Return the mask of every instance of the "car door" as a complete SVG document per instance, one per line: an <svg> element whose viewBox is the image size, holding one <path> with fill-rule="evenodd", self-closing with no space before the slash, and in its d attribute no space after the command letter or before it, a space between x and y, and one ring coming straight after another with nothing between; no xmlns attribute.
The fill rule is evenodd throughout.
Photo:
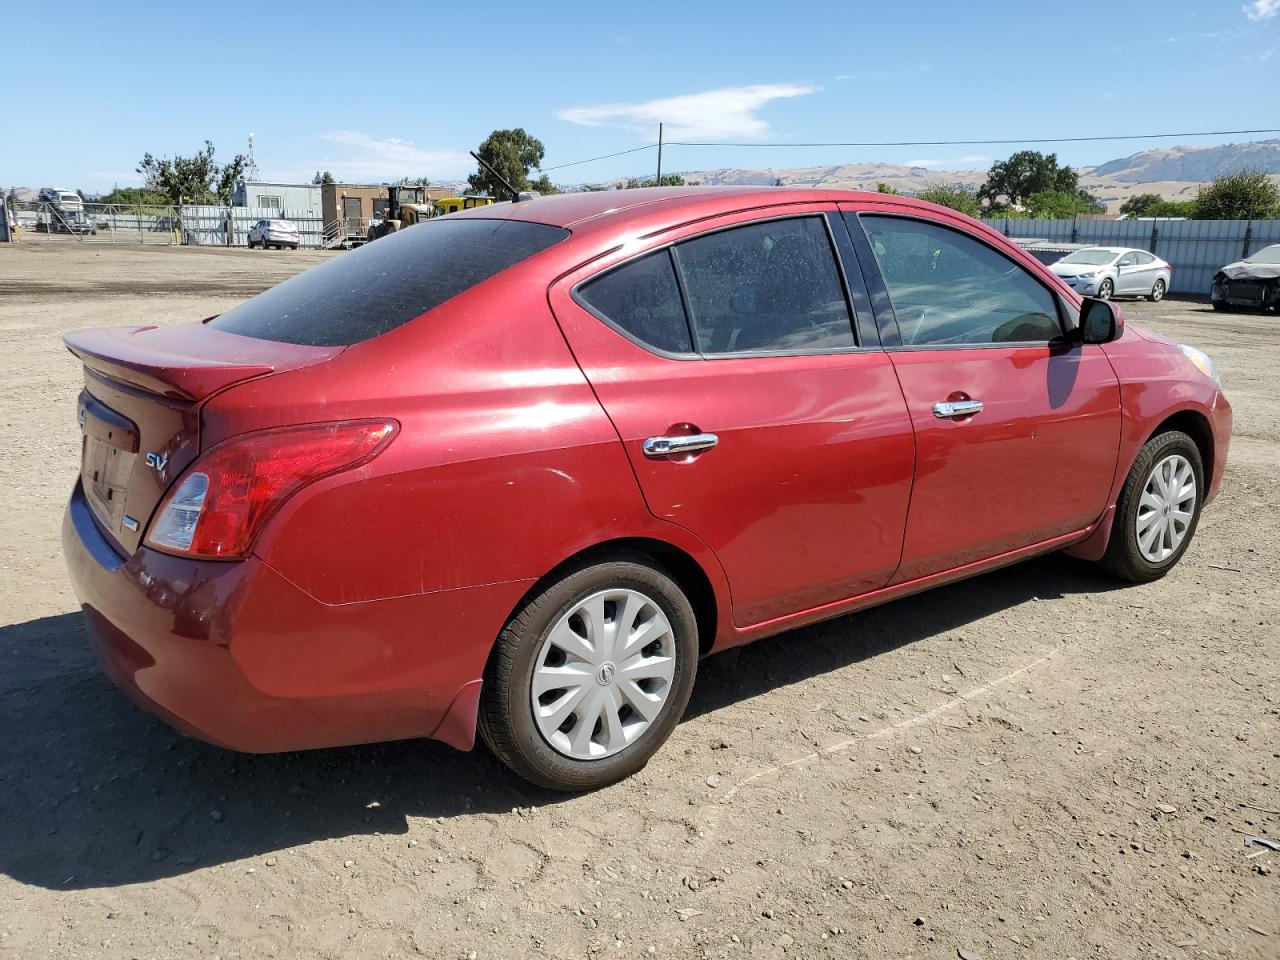
<svg viewBox="0 0 1280 960"><path fill-rule="evenodd" d="M1144 251L1135 251L1133 255L1135 259L1135 264L1133 270L1133 282L1132 293L1136 295L1150 295L1160 274L1163 264L1153 255Z"/></svg>
<svg viewBox="0 0 1280 960"><path fill-rule="evenodd" d="M901 565L895 583L923 577L1083 531L1103 515L1116 468L1121 424L1119 383L1099 346L1068 346L1062 336L1067 305L1001 238L976 233L962 221L885 206L846 216L863 264L886 349L896 368L916 433L917 461Z"/></svg>
<svg viewBox="0 0 1280 960"><path fill-rule="evenodd" d="M1116 294L1132 295L1142 292L1149 292L1149 286L1144 290L1142 286L1143 278L1143 270L1139 263L1139 253L1135 251L1129 251L1122 256L1117 263Z"/></svg>
<svg viewBox="0 0 1280 960"><path fill-rule="evenodd" d="M856 265L848 288L841 263L855 263L847 235L835 208L795 207L743 213L686 226L644 249L624 248L566 276L550 290L553 310L577 359L619 433L649 508L656 516L689 529L712 548L728 576L735 624L745 627L876 589L886 584L899 563L914 454L911 422L891 363L880 346Z"/></svg>

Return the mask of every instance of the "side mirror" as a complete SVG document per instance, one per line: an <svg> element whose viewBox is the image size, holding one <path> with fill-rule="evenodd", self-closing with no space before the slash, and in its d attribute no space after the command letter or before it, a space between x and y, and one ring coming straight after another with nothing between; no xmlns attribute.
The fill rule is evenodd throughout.
<svg viewBox="0 0 1280 960"><path fill-rule="evenodd" d="M1103 344L1112 342L1120 337L1123 331L1124 321L1123 315L1117 306L1110 301L1085 297L1080 312L1080 320L1074 338L1077 342L1084 344Z"/></svg>

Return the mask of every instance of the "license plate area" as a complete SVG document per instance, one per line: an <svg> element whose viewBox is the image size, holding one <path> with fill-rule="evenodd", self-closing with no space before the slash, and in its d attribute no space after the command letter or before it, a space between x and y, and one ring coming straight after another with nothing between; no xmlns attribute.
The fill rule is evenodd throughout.
<svg viewBox="0 0 1280 960"><path fill-rule="evenodd" d="M90 505L100 521L113 533L120 532L125 512L127 493L139 445L138 431L132 421L98 401L86 392L80 396L79 415L83 435L81 480Z"/></svg>

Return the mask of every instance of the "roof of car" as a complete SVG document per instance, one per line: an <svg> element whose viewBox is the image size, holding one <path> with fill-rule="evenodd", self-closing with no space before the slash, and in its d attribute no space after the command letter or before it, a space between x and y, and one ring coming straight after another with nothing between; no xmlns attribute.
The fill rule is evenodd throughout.
<svg viewBox="0 0 1280 960"><path fill-rule="evenodd" d="M526 220L566 228L626 213L639 213L641 208L670 210L705 205L712 214L719 208L802 202L823 202L864 200L893 201L908 205L925 204L907 197L843 190L757 186L685 186L568 193L536 198L515 204L504 202L460 212L451 216Z"/></svg>

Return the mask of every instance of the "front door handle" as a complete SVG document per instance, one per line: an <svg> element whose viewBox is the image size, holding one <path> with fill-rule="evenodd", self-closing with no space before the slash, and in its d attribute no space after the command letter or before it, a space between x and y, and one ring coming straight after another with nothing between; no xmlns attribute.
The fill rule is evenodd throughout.
<svg viewBox="0 0 1280 960"><path fill-rule="evenodd" d="M647 457L659 458L687 453L692 453L709 449L717 445L719 436L709 433L701 433L692 435L674 436L660 436L647 438L643 444L643 452Z"/></svg>
<svg viewBox="0 0 1280 960"><path fill-rule="evenodd" d="M983 402L979 400L962 400L960 401L952 401L938 402L933 405L934 416L941 419L950 419L976 415L983 410Z"/></svg>

